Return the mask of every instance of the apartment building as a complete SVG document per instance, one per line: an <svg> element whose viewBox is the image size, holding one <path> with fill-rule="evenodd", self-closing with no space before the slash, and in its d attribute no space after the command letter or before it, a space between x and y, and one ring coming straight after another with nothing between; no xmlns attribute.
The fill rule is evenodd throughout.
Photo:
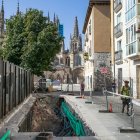
<svg viewBox="0 0 140 140"><path fill-rule="evenodd" d="M113 11L114 17L114 32L113 36L114 44L114 49L112 49L113 53L112 58L114 55L114 61L113 68L115 71L113 70L114 76L117 86L117 92L120 92L120 89L123 83L123 80L130 80L131 92L135 98L140 98L140 50L140 0L115 0L113 6L112 6L114 13Z"/></svg>
<svg viewBox="0 0 140 140"><path fill-rule="evenodd" d="M86 88L87 88L92 91L93 89L98 90L99 90L104 86L106 81L106 85L110 86L110 74L111 76L110 69L110 64L111 56L110 58L111 46L111 39L110 11L110 0L90 0L86 15L83 30L84 35L85 33L84 48L84 52L85 50L84 57L85 62L84 69L85 82ZM101 71L101 70L103 67L106 72L104 75ZM105 79L104 81L104 77L105 75Z"/></svg>

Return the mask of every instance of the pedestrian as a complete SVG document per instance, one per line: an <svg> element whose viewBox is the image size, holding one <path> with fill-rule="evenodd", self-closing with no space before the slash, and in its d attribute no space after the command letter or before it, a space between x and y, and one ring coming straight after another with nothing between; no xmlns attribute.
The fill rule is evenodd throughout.
<svg viewBox="0 0 140 140"><path fill-rule="evenodd" d="M81 94L81 96L84 96L84 90L85 86L83 82L82 82L80 86Z"/></svg>
<svg viewBox="0 0 140 140"><path fill-rule="evenodd" d="M112 92L114 92L115 94L116 90L116 83L114 82L112 82Z"/></svg>
<svg viewBox="0 0 140 140"><path fill-rule="evenodd" d="M129 110L130 98L128 97L129 98L125 97L121 97L122 103L122 113L124 113L125 106L127 106L127 115L129 115ZM121 94L126 96L130 96L130 88L128 84L129 84L129 81L124 81L124 85L125 84L121 89Z"/></svg>

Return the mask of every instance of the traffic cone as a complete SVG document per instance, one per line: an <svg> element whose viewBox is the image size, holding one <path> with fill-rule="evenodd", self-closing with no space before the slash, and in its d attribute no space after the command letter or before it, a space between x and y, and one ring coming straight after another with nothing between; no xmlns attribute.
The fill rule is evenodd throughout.
<svg viewBox="0 0 140 140"><path fill-rule="evenodd" d="M110 103L109 108L109 112L113 112L112 105L112 103Z"/></svg>

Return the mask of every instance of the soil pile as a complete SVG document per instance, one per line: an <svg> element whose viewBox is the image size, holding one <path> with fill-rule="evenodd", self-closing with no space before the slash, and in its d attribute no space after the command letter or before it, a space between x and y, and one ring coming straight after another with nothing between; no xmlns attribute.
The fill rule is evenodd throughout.
<svg viewBox="0 0 140 140"><path fill-rule="evenodd" d="M56 135L60 132L62 128L61 126L62 122L60 118L55 114L54 109L57 107L58 97L48 96L47 97L43 97L37 98L37 99L33 107L33 111L32 124L32 131L35 132L44 132L49 131L53 132L54 135Z"/></svg>

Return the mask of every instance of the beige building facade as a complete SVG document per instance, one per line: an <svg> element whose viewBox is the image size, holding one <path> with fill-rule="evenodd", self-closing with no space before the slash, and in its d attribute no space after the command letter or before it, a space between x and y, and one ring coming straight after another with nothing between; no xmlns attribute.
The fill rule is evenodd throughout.
<svg viewBox="0 0 140 140"><path fill-rule="evenodd" d="M86 15L83 29L83 33L85 34L84 48L85 54L84 52L85 63L84 67L85 77L85 84L89 90L93 91L94 90L102 90L100 89L104 86L108 86L108 88L111 84L111 69L110 65L111 57L111 40L110 42L111 34L111 25L110 18L111 20L110 9L110 1L108 0L90 0ZM105 81L104 79L105 77Z"/></svg>

